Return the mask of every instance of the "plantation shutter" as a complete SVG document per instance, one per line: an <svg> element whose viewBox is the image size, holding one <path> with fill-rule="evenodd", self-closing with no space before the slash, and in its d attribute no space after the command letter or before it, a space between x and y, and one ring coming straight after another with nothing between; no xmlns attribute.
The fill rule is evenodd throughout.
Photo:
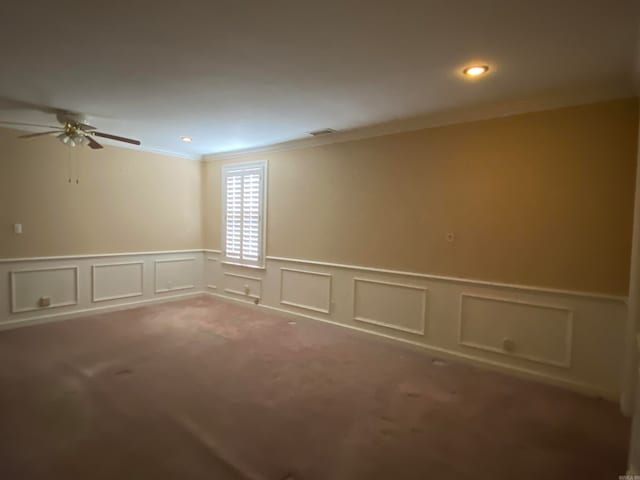
<svg viewBox="0 0 640 480"><path fill-rule="evenodd" d="M225 258L232 262L258 266L262 262L263 232L264 188L264 178L265 166L263 162L247 164L230 164L223 167L224 190L223 194L225 219L224 220L224 239Z"/></svg>

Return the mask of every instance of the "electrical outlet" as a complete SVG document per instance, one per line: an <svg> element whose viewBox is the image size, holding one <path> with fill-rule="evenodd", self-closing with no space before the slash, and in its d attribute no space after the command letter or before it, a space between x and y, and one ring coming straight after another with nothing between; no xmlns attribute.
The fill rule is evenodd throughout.
<svg viewBox="0 0 640 480"><path fill-rule="evenodd" d="M46 296L42 296L44 297L40 297L38 303L39 307L49 307L51 304L51 298Z"/></svg>
<svg viewBox="0 0 640 480"><path fill-rule="evenodd" d="M244 293L245 295L249 295L250 293L250 288L248 284L245 284L244 287Z"/></svg>

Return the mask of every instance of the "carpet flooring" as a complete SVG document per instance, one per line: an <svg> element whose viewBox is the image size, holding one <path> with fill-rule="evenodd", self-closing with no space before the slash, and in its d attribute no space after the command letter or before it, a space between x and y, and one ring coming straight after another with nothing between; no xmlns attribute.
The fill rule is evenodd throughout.
<svg viewBox="0 0 640 480"><path fill-rule="evenodd" d="M0 479L7 480L205 480L391 480L614 479L625 472L629 425L613 403L455 363L443 363L401 345L318 322L284 318L205 297L191 299L0 332Z"/></svg>

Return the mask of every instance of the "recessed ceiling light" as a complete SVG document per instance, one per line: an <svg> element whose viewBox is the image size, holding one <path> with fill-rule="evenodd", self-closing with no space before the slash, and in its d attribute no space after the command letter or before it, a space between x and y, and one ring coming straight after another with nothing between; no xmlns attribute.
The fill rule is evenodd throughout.
<svg viewBox="0 0 640 480"><path fill-rule="evenodd" d="M186 136L182 136L181 139L182 141L187 142L192 142L192 137Z"/></svg>
<svg viewBox="0 0 640 480"><path fill-rule="evenodd" d="M470 77L476 77L485 74L489 71L489 66L485 65L475 65L467 67L463 70L464 74Z"/></svg>

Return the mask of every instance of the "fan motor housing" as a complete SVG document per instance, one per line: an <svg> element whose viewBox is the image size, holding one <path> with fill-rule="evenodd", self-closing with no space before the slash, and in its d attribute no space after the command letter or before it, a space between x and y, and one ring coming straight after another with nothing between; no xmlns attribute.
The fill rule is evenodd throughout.
<svg viewBox="0 0 640 480"><path fill-rule="evenodd" d="M65 111L61 111L56 114L56 118L61 124L72 123L87 123L87 118L85 115L72 112Z"/></svg>

